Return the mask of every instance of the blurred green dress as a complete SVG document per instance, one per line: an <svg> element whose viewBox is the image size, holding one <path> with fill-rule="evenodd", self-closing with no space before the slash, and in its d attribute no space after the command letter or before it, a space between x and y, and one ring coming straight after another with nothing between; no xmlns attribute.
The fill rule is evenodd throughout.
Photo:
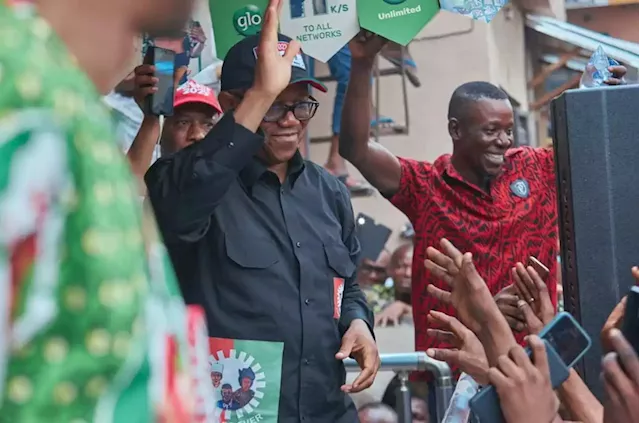
<svg viewBox="0 0 640 423"><path fill-rule="evenodd" d="M147 423L155 420L158 407L167 400L176 400L176 379L182 374L196 374L199 370L188 366L195 360L187 339L187 315L172 269L151 217L143 219L142 206L133 178L124 157L117 148L109 116L95 88L48 25L29 8L12 9L0 0L0 423L83 423Z"/></svg>

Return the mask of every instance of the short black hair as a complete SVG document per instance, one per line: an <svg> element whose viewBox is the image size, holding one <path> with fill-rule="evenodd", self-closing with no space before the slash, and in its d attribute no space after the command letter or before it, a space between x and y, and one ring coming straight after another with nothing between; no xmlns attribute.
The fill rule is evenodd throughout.
<svg viewBox="0 0 640 423"><path fill-rule="evenodd" d="M456 118L461 119L464 115L469 104L483 99L502 100L509 100L509 97L505 91L498 87L488 82L480 81L475 81L463 84L456 88L451 97L448 110L448 119Z"/></svg>
<svg viewBox="0 0 640 423"><path fill-rule="evenodd" d="M233 390L232 386L230 384L226 383L221 386L221 389L228 389Z"/></svg>

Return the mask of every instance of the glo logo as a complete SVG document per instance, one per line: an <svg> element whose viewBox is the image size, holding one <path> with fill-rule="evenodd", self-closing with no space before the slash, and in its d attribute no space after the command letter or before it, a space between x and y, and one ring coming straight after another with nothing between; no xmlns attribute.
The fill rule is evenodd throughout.
<svg viewBox="0 0 640 423"><path fill-rule="evenodd" d="M405 2L407 0L383 0L385 3L393 5L397 5Z"/></svg>
<svg viewBox="0 0 640 423"><path fill-rule="evenodd" d="M233 16L233 24L238 34L245 37L257 34L261 29L263 12L256 5L248 5L236 11Z"/></svg>

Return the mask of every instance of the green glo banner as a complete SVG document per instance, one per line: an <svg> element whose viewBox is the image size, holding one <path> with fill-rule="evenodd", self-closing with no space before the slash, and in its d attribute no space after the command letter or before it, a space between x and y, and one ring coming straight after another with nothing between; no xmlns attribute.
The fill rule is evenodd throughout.
<svg viewBox="0 0 640 423"><path fill-rule="evenodd" d="M215 33L216 52L219 59L223 59L231 47L245 37L256 34L261 30L264 13L268 4L268 0L209 0L210 11L212 23Z"/></svg>
<svg viewBox="0 0 640 423"><path fill-rule="evenodd" d="M359 22L361 27L401 45L407 45L440 10L439 0L357 0L357 9Z"/></svg>

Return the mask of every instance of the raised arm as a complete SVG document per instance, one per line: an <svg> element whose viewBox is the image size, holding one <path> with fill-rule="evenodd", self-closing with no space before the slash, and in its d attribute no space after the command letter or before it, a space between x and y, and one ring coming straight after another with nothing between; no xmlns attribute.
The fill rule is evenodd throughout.
<svg viewBox="0 0 640 423"><path fill-rule="evenodd" d="M370 141L370 130L372 95L371 79L375 58L385 43L385 40L376 35L361 32L350 43L352 58L350 79L343 108L341 130L339 140L339 149L341 156L353 164L372 185L388 198L392 197L400 189L401 173L401 165L399 160L390 152L378 143Z"/></svg>
<svg viewBox="0 0 640 423"><path fill-rule="evenodd" d="M261 33L253 87L249 89L236 109L226 114L202 141L158 162L151 167L145 176L148 192L161 230L167 243L177 239L184 241L196 241L206 233L211 215L240 171L260 148L264 138L256 133L266 112L280 93L289 83L291 75L291 65L301 46L295 41L291 41L283 57L278 50L278 16L282 5L280 0L269 0Z"/></svg>
<svg viewBox="0 0 640 423"><path fill-rule="evenodd" d="M239 123L232 113L225 116L209 133L201 142L192 145L168 157L159 159L146 173L145 178L149 198L153 207L161 231L166 242L173 242L177 240L192 242L199 240L207 231L210 217L243 167L249 162L262 145L263 138Z"/></svg>

